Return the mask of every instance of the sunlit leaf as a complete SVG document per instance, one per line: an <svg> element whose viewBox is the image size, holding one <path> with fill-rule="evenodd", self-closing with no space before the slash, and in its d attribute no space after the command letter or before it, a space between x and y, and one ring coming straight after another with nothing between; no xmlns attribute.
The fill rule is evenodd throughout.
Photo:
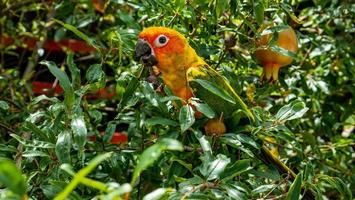
<svg viewBox="0 0 355 200"><path fill-rule="evenodd" d="M301 193L301 189L303 176L302 173L299 173L296 177L289 190L288 191L286 198L286 200L298 200Z"/></svg>
<svg viewBox="0 0 355 200"><path fill-rule="evenodd" d="M195 121L194 112L191 106L187 105L184 105L180 110L179 119L181 130L181 132L184 132L193 125Z"/></svg>
<svg viewBox="0 0 355 200"><path fill-rule="evenodd" d="M143 200L157 200L161 199L167 194L173 191L173 189L169 188L159 188L157 189L152 192L151 192L143 197Z"/></svg>
<svg viewBox="0 0 355 200"><path fill-rule="evenodd" d="M296 119L302 117L308 110L308 109L305 104L305 103L299 100L294 100L296 101L293 101L287 105L283 106L277 113L275 117L276 117L277 120L282 121L286 121Z"/></svg>
<svg viewBox="0 0 355 200"><path fill-rule="evenodd" d="M199 79L195 79L191 81L199 84L204 88L211 92L212 93L229 102L233 104L236 104L235 100L226 92L217 86L210 82L205 80Z"/></svg>
<svg viewBox="0 0 355 200"><path fill-rule="evenodd" d="M82 149L86 142L87 132L86 124L83 116L76 116L72 119L71 124L71 128L74 136L74 140L77 145Z"/></svg>
<svg viewBox="0 0 355 200"><path fill-rule="evenodd" d="M70 109L74 103L74 91L72 86L66 73L59 69L54 62L50 61L43 61L39 63L47 66L50 71L59 81L60 86L62 87L64 91L65 101L66 106Z"/></svg>
<svg viewBox="0 0 355 200"><path fill-rule="evenodd" d="M55 151L58 158L61 163L70 163L70 152L72 143L71 138L71 136L69 132L64 130L58 136L57 143L56 141Z"/></svg>
<svg viewBox="0 0 355 200"><path fill-rule="evenodd" d="M171 139L165 138L164 138L153 145L147 148L139 157L138 162L134 170L133 175L131 182L131 186L132 185L134 184L141 173L155 162L160 156L164 151L171 150L176 151L180 151L184 150L182 145L179 141Z"/></svg>
<svg viewBox="0 0 355 200"><path fill-rule="evenodd" d="M9 189L13 192L21 196L22 196L26 193L27 187L26 181L22 175L21 171L18 169L14 163L8 160L0 160L0 183L7 187Z"/></svg>

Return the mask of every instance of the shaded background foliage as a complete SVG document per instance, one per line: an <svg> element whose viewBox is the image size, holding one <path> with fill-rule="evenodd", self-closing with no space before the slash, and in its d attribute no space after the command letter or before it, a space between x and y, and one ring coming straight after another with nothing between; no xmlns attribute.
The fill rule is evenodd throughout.
<svg viewBox="0 0 355 200"><path fill-rule="evenodd" d="M225 198L232 199L281 198L298 199L300 181L304 188L311 188L319 199L350 199L354 191L353 160L355 114L353 102L354 88L354 17L355 5L347 1L235 1L231 0L197 1L117 1L4 1L0 3L0 50L1 55L0 76L0 158L1 198L19 198L27 196L33 199L49 199L70 193L70 199L109 198L124 198L123 194L129 192L132 199L139 199L148 194L145 199L162 198L179 199L184 198L207 199ZM166 87L162 92L146 81L147 71L142 71L141 65L133 60L133 52L138 33L146 26L169 26L183 33L200 56L223 73L257 116L258 120L256 126L246 125L239 113L228 133L221 137L204 137L199 130L206 118L194 119L193 112L188 107L171 103L176 99ZM261 67L252 56L258 28L265 21L273 21L280 25L289 25L294 28L298 36L300 49L292 65L281 69L280 82L273 85L260 82ZM260 147L260 140L268 136L272 136L269 146L278 150L279 157L297 172L304 172L293 184L289 177L280 176L275 168L262 164L254 155ZM56 50L46 48L46 40L58 42L67 39L83 40L88 45L76 52L69 46ZM59 83L64 93L53 90L43 95L34 94L34 81L45 81L55 85ZM128 141L117 145L110 142L116 131L128 135ZM181 126L189 127L194 122L192 128L182 133ZM97 92L100 88L107 88L105 93ZM14 163L24 176L15 170ZM79 179L80 185L71 184Z"/></svg>

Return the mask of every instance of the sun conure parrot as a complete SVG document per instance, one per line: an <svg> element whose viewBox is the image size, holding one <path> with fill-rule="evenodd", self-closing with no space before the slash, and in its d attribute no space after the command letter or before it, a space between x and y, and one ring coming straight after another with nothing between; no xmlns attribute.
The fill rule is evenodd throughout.
<svg viewBox="0 0 355 200"><path fill-rule="evenodd" d="M151 27L143 30L139 35L139 39L135 51L137 59L141 58L144 64L148 66L156 66L161 73L164 83L171 89L174 94L179 97L187 103L191 97L196 97L208 104L215 112L219 117L228 118L235 111L239 109L243 110L250 120L254 122L254 116L225 78L207 64L202 58L198 56L194 49L189 45L187 40L183 35L176 31L165 27Z"/></svg>
<svg viewBox="0 0 355 200"><path fill-rule="evenodd" d="M190 98L195 96L206 103L219 115L229 116L238 109L242 109L249 118L251 122L254 122L254 116L234 90L226 79L208 65L202 58L198 56L194 49L188 43L187 39L180 33L172 29L164 27L150 27L145 29L139 34L139 38L135 48L135 53L136 59L142 59L145 66L156 66L161 73L164 83L171 89L174 94L182 99L187 103ZM264 145L260 153L257 157L267 164L273 163L280 173L288 173L294 179L295 173L274 156ZM211 88L211 84L213 89L205 89Z"/></svg>

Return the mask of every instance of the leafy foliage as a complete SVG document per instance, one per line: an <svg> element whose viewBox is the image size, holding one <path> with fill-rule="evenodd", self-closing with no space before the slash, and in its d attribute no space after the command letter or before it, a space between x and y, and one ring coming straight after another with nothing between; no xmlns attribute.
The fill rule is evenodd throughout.
<svg viewBox="0 0 355 200"><path fill-rule="evenodd" d="M346 1L267 1L263 0L245 1L222 0L206 1L163 0L95 1L15 1L1 0L0 6L0 175L1 199L194 199L291 199L308 198L306 191L310 191L318 199L352 199L355 178L353 171L354 137L355 118L353 100L355 84L354 57L354 5ZM218 137L203 135L203 126L208 119L216 116L210 106L198 99L192 99L190 104L184 104L165 86L146 80L149 71L133 59L133 52L138 33L146 26L169 26L183 33L200 56L224 75L253 112L256 118L256 123L248 124L244 113L237 111L227 123L228 133ZM253 57L255 39L259 37L258 30L264 21L274 21L278 26L266 30L275 34L289 25L295 30L299 39L299 50L292 65L281 69L280 82L273 85L260 83L261 66ZM274 166L261 163L260 152L264 145L271 149L274 155L279 158L298 174L294 181L291 174L283 176ZM76 51L72 45L61 45L57 51L48 41L59 43L68 39L84 41L87 46L82 46ZM52 83L52 88L40 95L33 93L33 81L46 81ZM116 145L111 142L116 132L128 137L128 141ZM225 91L213 90L210 83L199 81L200 86L229 98ZM59 84L64 93L58 93L55 88ZM283 49L274 47L273 50L286 54ZM202 118L194 117L198 112L203 114Z"/></svg>

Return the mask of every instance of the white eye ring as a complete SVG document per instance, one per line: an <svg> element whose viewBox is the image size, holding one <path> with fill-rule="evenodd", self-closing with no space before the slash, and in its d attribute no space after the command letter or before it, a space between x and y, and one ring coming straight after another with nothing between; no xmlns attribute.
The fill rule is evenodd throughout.
<svg viewBox="0 0 355 200"><path fill-rule="evenodd" d="M166 45L168 43L169 39L167 36L163 35L160 35L155 39L154 44L156 47L162 47Z"/></svg>

